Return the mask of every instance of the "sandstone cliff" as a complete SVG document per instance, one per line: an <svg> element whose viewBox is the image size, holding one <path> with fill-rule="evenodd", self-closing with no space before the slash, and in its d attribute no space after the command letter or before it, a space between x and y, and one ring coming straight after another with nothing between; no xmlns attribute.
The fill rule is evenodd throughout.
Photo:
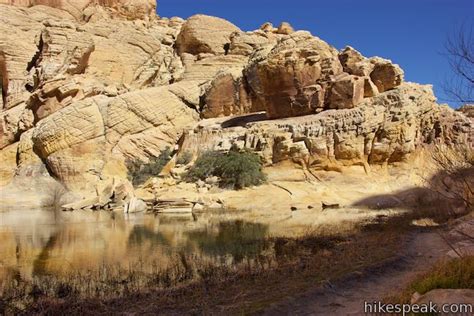
<svg viewBox="0 0 474 316"><path fill-rule="evenodd" d="M70 1L0 0L0 155L4 162L0 170L3 185L15 175L33 175L45 170L73 190L87 192L94 191L96 184L116 176L126 177L125 159L146 159L158 155L165 147L179 145L178 152L190 151L196 153L205 149L227 149L234 145L258 151L270 165L285 160L301 161L308 167L329 168L334 165L355 165L386 164L405 161L419 148L429 144L468 145L473 123L464 114L437 104L430 87L404 82L404 71L391 61L378 57L366 58L350 46L340 51L306 31L295 31L286 22L277 28L266 22L259 30L244 32L228 21L203 15L194 16L185 21L179 18L160 18L155 15L156 4L153 0L131 1Z"/></svg>

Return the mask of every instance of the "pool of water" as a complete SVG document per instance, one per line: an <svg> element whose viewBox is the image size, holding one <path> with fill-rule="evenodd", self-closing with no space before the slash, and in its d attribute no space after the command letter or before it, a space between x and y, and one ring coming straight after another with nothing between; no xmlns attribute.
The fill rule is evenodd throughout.
<svg viewBox="0 0 474 316"><path fill-rule="evenodd" d="M197 254L202 257L237 263L247 258L252 258L269 249L264 237L279 235L297 234L305 229L310 223L301 225L298 221L291 224L291 214L283 216L257 216L242 212L227 212L175 215L126 214L105 212L64 212L44 209L26 210L0 211L0 278L13 271L25 279L46 275L66 274L71 271L93 270L104 264L126 267L132 265L146 265L152 263L165 267L176 260L176 254ZM283 224L284 229L277 228Z"/></svg>
<svg viewBox="0 0 474 316"><path fill-rule="evenodd" d="M43 209L22 209L0 210L0 281L13 274L25 279L48 275L66 275L71 272L84 271L92 271L102 266L132 267L136 270L145 270L151 267L165 268L172 265L181 254L194 255L217 262L237 263L254 258L262 253L271 251L267 237L296 236L308 233L318 227L344 220L367 217L366 211L350 210L341 210L323 213L315 210L303 210L281 214L269 214L260 212L226 211L176 215L130 214L85 211L75 212L65 212Z"/></svg>

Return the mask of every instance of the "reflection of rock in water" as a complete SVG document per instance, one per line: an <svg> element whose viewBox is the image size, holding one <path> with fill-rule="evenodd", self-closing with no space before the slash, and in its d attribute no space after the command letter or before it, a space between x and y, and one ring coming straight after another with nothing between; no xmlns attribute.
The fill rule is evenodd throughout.
<svg viewBox="0 0 474 316"><path fill-rule="evenodd" d="M199 214L194 217L190 214L176 216L162 215L156 216L140 214L136 215L126 215L119 213L113 216L107 212L80 212L56 214L42 210L0 212L0 260L3 266L0 270L0 282L6 279L4 273L7 269L18 270L23 279L29 279L33 276L62 275L79 271L97 271L104 265L126 268L143 264L142 268L146 271L156 268L165 268L176 263L181 253L201 256L203 260L212 259L240 262L246 258L253 259L261 253L270 249L263 239L269 234L271 225L275 224L275 218L271 216L262 218L266 223L254 223L243 220L249 214L242 212L226 212ZM284 226L287 232L291 227L287 222L278 225Z"/></svg>
<svg viewBox="0 0 474 316"><path fill-rule="evenodd" d="M128 248L135 246L141 246L149 241L150 247L154 248L160 245L169 245L168 240L159 232L155 232L149 228L142 226L135 226L132 230L129 236L128 241Z"/></svg>
<svg viewBox="0 0 474 316"><path fill-rule="evenodd" d="M47 275L47 264L50 256L50 252L56 247L58 241L59 233L50 236L50 237L46 244L43 248L40 253L34 261L33 264L33 276L38 276Z"/></svg>
<svg viewBox="0 0 474 316"><path fill-rule="evenodd" d="M264 224L247 222L240 220L217 223L216 230L213 226L207 227L203 230L197 230L186 233L189 239L189 243L196 243L202 252L211 256L222 256L231 255L235 263L242 262L245 258L254 258L269 247L264 240L268 232L268 225Z"/></svg>

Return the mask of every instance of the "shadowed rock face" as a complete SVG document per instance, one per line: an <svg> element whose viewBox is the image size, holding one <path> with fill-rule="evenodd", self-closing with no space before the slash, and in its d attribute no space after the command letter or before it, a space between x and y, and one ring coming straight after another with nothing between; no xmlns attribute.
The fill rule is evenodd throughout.
<svg viewBox="0 0 474 316"><path fill-rule="evenodd" d="M180 150L228 149L232 146L248 148L260 153L269 164L291 159L303 159L312 166L330 163L350 165L383 164L404 161L419 147L433 143L462 144L472 129L472 122L462 114L437 104L430 87L403 82L403 71L390 61L379 57L366 58L350 46L340 51L306 31L295 31L287 22L275 29L269 22L253 32L243 32L229 21L197 14L186 21L179 18L158 18L155 13L156 3L151 0L88 1L48 0L10 1L0 0L0 77L1 89L0 124L0 149L9 166L0 170L3 178L13 177L13 172L35 174L33 168L41 167L73 189L93 192L93 184L116 177L126 177L125 159L146 159L157 156L167 147L174 148L179 140ZM250 119L233 119L229 117L261 112ZM228 117L222 125L212 121L220 117ZM198 120L210 118L197 128Z"/></svg>

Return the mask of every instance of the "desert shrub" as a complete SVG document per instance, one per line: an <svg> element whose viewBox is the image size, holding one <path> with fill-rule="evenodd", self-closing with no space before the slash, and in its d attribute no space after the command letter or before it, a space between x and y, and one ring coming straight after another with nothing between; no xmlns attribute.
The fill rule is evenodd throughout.
<svg viewBox="0 0 474 316"><path fill-rule="evenodd" d="M246 151L241 152L233 150L227 153L213 152L206 152L199 157L187 175L188 180L192 181L203 180L214 175L220 179L219 184L222 187L236 189L240 189L254 185L259 185L265 182L266 178L262 170L262 163L260 157L253 153Z"/></svg>
<svg viewBox="0 0 474 316"><path fill-rule="evenodd" d="M181 165L185 165L189 164L192 160L193 156L191 152L187 151L184 152L178 156L176 163Z"/></svg>
<svg viewBox="0 0 474 316"><path fill-rule="evenodd" d="M67 190L62 184L55 182L56 183L49 184L45 189L45 195L41 202L41 206L47 208L57 208L61 207L62 204L65 203L65 195L67 194Z"/></svg>
<svg viewBox="0 0 474 316"><path fill-rule="evenodd" d="M168 146L160 154L158 157L153 157L146 163L138 159L132 160L127 160L128 178L134 186L141 185L150 178L158 176L166 165L171 159L172 155L172 152Z"/></svg>

